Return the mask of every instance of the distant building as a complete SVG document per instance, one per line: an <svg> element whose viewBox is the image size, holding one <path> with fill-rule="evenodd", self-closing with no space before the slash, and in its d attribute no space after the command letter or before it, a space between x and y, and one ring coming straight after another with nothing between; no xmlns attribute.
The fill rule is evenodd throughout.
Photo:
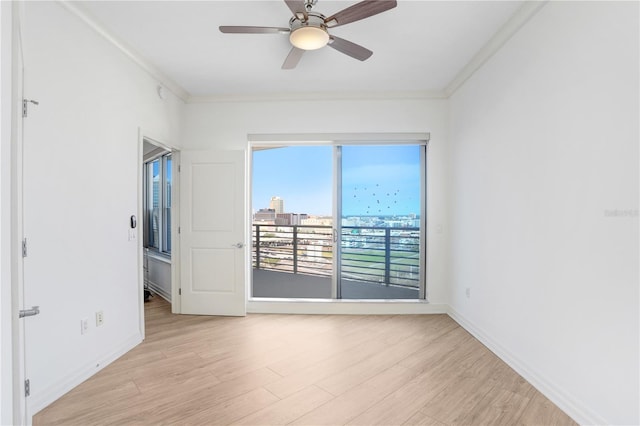
<svg viewBox="0 0 640 426"><path fill-rule="evenodd" d="M332 226L333 224L333 218L330 216L310 216L304 219L301 219L301 224L303 225L318 226Z"/></svg>
<svg viewBox="0 0 640 426"><path fill-rule="evenodd" d="M284 213L284 200L279 197L275 196L271 198L269 205L269 209L273 209L276 213L281 214L279 213Z"/></svg>
<svg viewBox="0 0 640 426"><path fill-rule="evenodd" d="M254 215L254 223L259 224L272 224L270 225L276 224L276 213L274 209L259 209Z"/></svg>
<svg viewBox="0 0 640 426"><path fill-rule="evenodd" d="M386 227L395 228L401 228L406 226L404 221L398 220L389 220L385 222L386 226Z"/></svg>
<svg viewBox="0 0 640 426"><path fill-rule="evenodd" d="M298 225L302 224L302 220L307 219L308 215L307 214L287 213L276 213L276 225Z"/></svg>

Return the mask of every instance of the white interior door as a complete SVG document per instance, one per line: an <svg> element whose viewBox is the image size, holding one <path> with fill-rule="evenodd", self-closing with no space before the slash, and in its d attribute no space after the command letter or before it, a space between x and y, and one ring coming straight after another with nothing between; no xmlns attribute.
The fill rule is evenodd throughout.
<svg viewBox="0 0 640 426"><path fill-rule="evenodd" d="M181 313L188 314L244 316L246 312L246 289L245 278L247 261L245 207L245 153L241 151L181 151L180 189L181 197L180 212Z"/></svg>

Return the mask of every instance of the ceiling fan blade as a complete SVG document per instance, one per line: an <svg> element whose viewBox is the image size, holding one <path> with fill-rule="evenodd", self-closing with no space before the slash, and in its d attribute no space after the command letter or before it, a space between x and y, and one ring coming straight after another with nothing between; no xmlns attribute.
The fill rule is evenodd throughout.
<svg viewBox="0 0 640 426"><path fill-rule="evenodd" d="M305 18L307 17L307 12L305 6L305 1L303 0L284 0L287 5L293 14L295 16L299 18L300 20L301 16Z"/></svg>
<svg viewBox="0 0 640 426"><path fill-rule="evenodd" d="M269 27L247 26L220 26L219 29L222 33L252 34L286 34L290 32L290 28L276 27Z"/></svg>
<svg viewBox="0 0 640 426"><path fill-rule="evenodd" d="M361 61L368 59L373 53L373 52L359 45L341 38L334 36L330 36L330 41L328 45L338 51Z"/></svg>
<svg viewBox="0 0 640 426"><path fill-rule="evenodd" d="M303 55L305 51L296 47L292 47L292 48L284 62L281 69L291 69L295 68Z"/></svg>
<svg viewBox="0 0 640 426"><path fill-rule="evenodd" d="M364 0L337 13L326 18L325 21L328 27L334 27L347 24L353 22L372 16L391 9L397 7L397 1L393 0Z"/></svg>

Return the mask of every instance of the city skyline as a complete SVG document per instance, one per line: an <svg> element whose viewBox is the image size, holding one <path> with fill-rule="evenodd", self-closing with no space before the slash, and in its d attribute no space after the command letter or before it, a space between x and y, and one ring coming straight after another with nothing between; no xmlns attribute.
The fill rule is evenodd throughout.
<svg viewBox="0 0 640 426"><path fill-rule="evenodd" d="M420 147L416 145L370 146L355 145L342 147L342 204L343 216L403 216L420 213ZM332 216L333 182L333 146L291 146L256 150L253 155L252 208L254 212L269 206L272 197L279 197L285 201L285 212L325 216Z"/></svg>

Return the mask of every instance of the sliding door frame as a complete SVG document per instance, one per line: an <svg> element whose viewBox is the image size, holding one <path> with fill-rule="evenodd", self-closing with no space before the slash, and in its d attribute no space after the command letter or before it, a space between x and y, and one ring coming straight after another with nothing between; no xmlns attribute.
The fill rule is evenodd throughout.
<svg viewBox="0 0 640 426"><path fill-rule="evenodd" d="M420 152L421 195L420 208L420 254L419 289L418 300L427 301L428 294L427 287L427 199L428 195L427 186L427 151L430 133L336 133L328 134L248 134L248 150L250 154L258 147L271 148L290 146L333 146L334 151L333 160L333 203L332 212L334 220L333 231L333 240L334 250L331 299L324 301L337 302L347 301L341 298L341 287L338 281L341 275L340 264L341 255L342 215L342 195L341 191L342 175L342 164L341 145L417 145L421 147ZM248 155L250 164L247 168L248 193L246 195L248 210L247 217L252 218L252 166L253 156ZM356 301L368 302L388 302L392 303L405 300L349 299L350 303ZM249 288L247 292L248 298L252 299L253 295L252 280L248 280ZM247 270L248 276L252 277L252 263L248 261ZM248 235L252 235L252 219L247 224ZM412 302L416 299L405 299Z"/></svg>
<svg viewBox="0 0 640 426"><path fill-rule="evenodd" d="M427 154L428 140L421 146L420 153L420 166L421 192L422 190L420 205L421 212L420 217L420 244L419 265L420 263L419 278L420 285L419 288L419 299L427 300L427 289L426 280L427 276L426 272L427 264L427 252L428 248L427 244L428 240L427 235L427 201L428 196L427 189Z"/></svg>
<svg viewBox="0 0 640 426"><path fill-rule="evenodd" d="M331 290L332 294L332 299L337 300L342 300L340 280L342 273L341 269L342 247L341 241L342 229L342 223L341 219L342 215L342 153L340 145L334 143L333 150L333 217L333 227L332 231L333 237L333 263L332 286Z"/></svg>

